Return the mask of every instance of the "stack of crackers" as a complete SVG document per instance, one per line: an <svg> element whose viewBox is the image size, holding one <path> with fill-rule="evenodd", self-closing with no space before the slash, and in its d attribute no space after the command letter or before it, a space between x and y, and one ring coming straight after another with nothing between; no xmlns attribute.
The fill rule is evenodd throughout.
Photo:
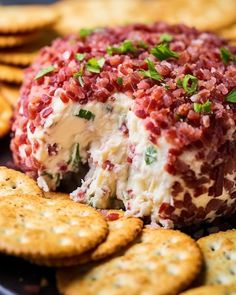
<svg viewBox="0 0 236 295"><path fill-rule="evenodd" d="M10 122L12 115L12 109L15 105L19 95L19 89L23 79L23 69L29 66L36 56L40 48L50 43L51 40L55 37L55 33L51 30L48 29L55 23L58 18L58 15L53 8L41 6L29 6L25 7L21 6L11 6L7 7L3 6L0 9L0 138L6 135L10 129Z"/></svg>
<svg viewBox="0 0 236 295"><path fill-rule="evenodd" d="M35 264L58 268L56 275L59 293L67 295L122 294L137 295L141 294L172 295L180 294L184 295L235 294L236 290L236 230L221 232L204 237L196 241L186 234L177 230L170 230L158 228L143 228L143 220L133 217L126 217L122 210L96 210L89 206L71 201L69 195L61 193L43 193L34 181L24 174L4 167L0 167L0 253L20 257Z"/></svg>

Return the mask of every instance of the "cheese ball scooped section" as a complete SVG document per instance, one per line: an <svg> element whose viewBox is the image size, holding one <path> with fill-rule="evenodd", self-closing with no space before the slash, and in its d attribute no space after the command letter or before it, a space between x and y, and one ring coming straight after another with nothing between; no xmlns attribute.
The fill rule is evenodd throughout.
<svg viewBox="0 0 236 295"><path fill-rule="evenodd" d="M39 57L26 72L20 100L16 109L11 146L15 163L28 174L37 180L40 187L47 191L56 189L67 171L79 172L81 163L89 163L89 170L81 186L71 193L73 200L91 205L101 209L118 207L121 203L125 208L127 215L143 217L154 226L177 227L214 219L219 216L232 214L236 207L236 131L235 127L236 73L235 59L236 47L228 46L226 41L213 34L198 31L183 25L168 25L164 23L156 23L149 25L137 24L119 27L91 30L82 29L79 36L69 36L63 39L58 39L49 47L43 48Z"/></svg>

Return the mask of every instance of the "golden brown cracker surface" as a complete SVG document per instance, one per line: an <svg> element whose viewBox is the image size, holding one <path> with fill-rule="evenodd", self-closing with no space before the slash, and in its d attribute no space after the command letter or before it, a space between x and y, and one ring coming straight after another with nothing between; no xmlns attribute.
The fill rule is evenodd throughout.
<svg viewBox="0 0 236 295"><path fill-rule="evenodd" d="M53 8L49 6L39 6L31 5L33 6L27 5L29 6L0 6L0 34L8 34L23 33L38 30L51 25L55 22L58 16Z"/></svg>
<svg viewBox="0 0 236 295"><path fill-rule="evenodd" d="M207 236L198 240L198 243L203 254L204 260L204 272L202 276L202 283L205 285L209 285L224 284L222 285L231 284L236 284L236 230L230 230L225 232L221 232Z"/></svg>
<svg viewBox="0 0 236 295"><path fill-rule="evenodd" d="M216 285L214 286L206 286L192 289L188 290L187 291L180 294L181 295L236 295L236 285L224 286L220 285Z"/></svg>
<svg viewBox="0 0 236 295"><path fill-rule="evenodd" d="M221 36L222 36L227 39L234 40L236 40L236 24L233 25L224 29L219 32Z"/></svg>
<svg viewBox="0 0 236 295"><path fill-rule="evenodd" d="M18 85L11 84L5 83L0 83L0 91L4 97L9 103L12 107L15 107L17 103L19 97L19 93L20 89Z"/></svg>
<svg viewBox="0 0 236 295"><path fill-rule="evenodd" d="M17 194L19 195L24 194L28 194L32 196L43 196L43 194L41 190L38 186L36 182L23 173L17 171L12 169L7 168L3 166L0 166L0 197L11 196Z"/></svg>
<svg viewBox="0 0 236 295"><path fill-rule="evenodd" d="M20 84L23 80L23 70L20 68L12 66L0 64L0 81L2 81L12 83Z"/></svg>
<svg viewBox="0 0 236 295"><path fill-rule="evenodd" d="M13 113L12 109L8 102L7 102L5 98L2 94L1 89L0 90L0 138L4 137L10 130L11 124L11 120Z"/></svg>
<svg viewBox="0 0 236 295"><path fill-rule="evenodd" d="M28 34L10 35L0 35L0 49L15 47L34 41L39 35L35 33L26 33ZM1 56L1 51L0 54Z"/></svg>
<svg viewBox="0 0 236 295"><path fill-rule="evenodd" d="M0 252L23 257L40 258L57 258L78 255L93 248L104 240L108 232L107 224L103 216L90 206L72 202L67 200L55 199L49 199L27 195L15 195L15 196L0 198Z"/></svg>
<svg viewBox="0 0 236 295"><path fill-rule="evenodd" d="M178 231L158 229L157 230L145 229L139 239L122 255L108 260L104 263L87 266L81 266L68 269L59 270L57 274L57 284L60 292L65 295L86 294L86 295L95 294L151 294L160 295L177 294L189 285L199 272L201 267L201 253L196 243L188 236Z"/></svg>
<svg viewBox="0 0 236 295"><path fill-rule="evenodd" d="M143 222L140 219L132 217L128 218L124 216L124 212L120 210L102 210L106 212L106 218L108 223L109 231L108 235L105 241L97 246L94 250L88 252L76 257L63 258L59 259L44 260L32 261L35 263L40 265L44 265L61 267L82 264L92 261L100 260L112 255L124 248L134 240L141 231L143 226ZM118 219L110 220L114 218Z"/></svg>

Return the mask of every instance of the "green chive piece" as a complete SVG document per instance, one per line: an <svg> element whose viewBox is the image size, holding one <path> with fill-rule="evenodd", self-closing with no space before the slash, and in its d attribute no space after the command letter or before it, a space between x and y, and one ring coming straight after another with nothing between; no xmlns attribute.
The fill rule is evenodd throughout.
<svg viewBox="0 0 236 295"><path fill-rule="evenodd" d="M183 84L181 79L177 79L177 82L176 83L178 87L183 87Z"/></svg>
<svg viewBox="0 0 236 295"><path fill-rule="evenodd" d="M88 120L93 120L95 119L95 115L90 111L84 109L80 109L79 112L74 114L74 116L75 116Z"/></svg>
<svg viewBox="0 0 236 295"><path fill-rule="evenodd" d="M153 62L151 60L147 59L146 61L148 65L148 69L147 71L143 70L140 71L141 75L142 73L144 77L146 77L151 78L158 81L161 81L163 78L158 72L155 68L155 66Z"/></svg>
<svg viewBox="0 0 236 295"><path fill-rule="evenodd" d="M137 50L134 46L132 42L130 40L126 40L118 47L108 46L107 49L107 53L110 55L116 54L133 53L137 51Z"/></svg>
<svg viewBox="0 0 236 295"><path fill-rule="evenodd" d="M105 62L105 58L101 58L97 60L96 58L92 58L88 60L86 67L88 71L95 73L100 73L101 70Z"/></svg>
<svg viewBox="0 0 236 295"><path fill-rule="evenodd" d="M50 66L46 68L42 68L35 77L34 80L36 80L48 74L49 73L53 72L55 69L55 67L54 66Z"/></svg>
<svg viewBox="0 0 236 295"><path fill-rule="evenodd" d="M145 163L148 165L150 165L156 161L157 161L157 150L154 146L150 145L152 146L147 147L145 153Z"/></svg>
<svg viewBox="0 0 236 295"><path fill-rule="evenodd" d="M94 32L94 29L88 28L82 28L81 30L80 28L79 34L81 38L85 38Z"/></svg>
<svg viewBox="0 0 236 295"><path fill-rule="evenodd" d="M223 47L221 48L220 49L220 55L222 60L225 65L226 65L231 61L235 62L236 64L236 55L232 54L227 48Z"/></svg>
<svg viewBox="0 0 236 295"><path fill-rule="evenodd" d="M165 60L169 58L179 58L179 54L177 52L170 50L169 45L167 43L164 43L157 45L151 49L151 54L152 54L158 59L162 61L163 60Z"/></svg>
<svg viewBox="0 0 236 295"><path fill-rule="evenodd" d="M194 106L194 111L198 113L206 113L206 114L211 112L211 103L208 99L206 102L202 104L198 103L194 103L193 108Z"/></svg>
<svg viewBox="0 0 236 295"><path fill-rule="evenodd" d="M78 169L79 167L80 161L81 163L80 151L80 147L79 143L77 143L73 145L71 155L69 160L68 163L70 165L75 169Z"/></svg>
<svg viewBox="0 0 236 295"><path fill-rule="evenodd" d="M145 49L148 49L148 44L143 41L139 41L137 44L137 47Z"/></svg>
<svg viewBox="0 0 236 295"><path fill-rule="evenodd" d="M122 84L123 86L123 78L122 77L118 77L117 80L117 84L121 86Z"/></svg>
<svg viewBox="0 0 236 295"><path fill-rule="evenodd" d="M226 97L225 100L228 102L232 103L236 103L236 90L232 90Z"/></svg>
<svg viewBox="0 0 236 295"><path fill-rule="evenodd" d="M76 52L75 57L78 61L83 61L85 57L85 54L81 53L77 53Z"/></svg>
<svg viewBox="0 0 236 295"><path fill-rule="evenodd" d="M81 86L82 87L84 87L84 81L82 76L83 74L83 67L79 70L81 71L79 71L73 75L73 77L78 79Z"/></svg>
<svg viewBox="0 0 236 295"><path fill-rule="evenodd" d="M184 89L187 94L193 94L197 91L198 87L198 80L195 76L188 74L187 76L186 74L182 81L182 85Z"/></svg>
<svg viewBox="0 0 236 295"><path fill-rule="evenodd" d="M173 40L173 36L172 35L167 33L164 33L160 35L160 41L163 42L167 42L167 43L172 41Z"/></svg>

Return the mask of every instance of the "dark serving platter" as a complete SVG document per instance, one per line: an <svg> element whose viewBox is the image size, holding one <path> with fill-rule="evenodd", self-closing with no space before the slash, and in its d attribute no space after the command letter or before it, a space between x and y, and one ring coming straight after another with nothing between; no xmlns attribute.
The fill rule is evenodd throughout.
<svg viewBox="0 0 236 295"><path fill-rule="evenodd" d="M55 282L55 269L51 268L37 266L29 263L21 259L4 255L0 255L0 295L58 295ZM194 238L197 239L201 237L220 230L225 230L233 228L236 228L236 215L229 218L222 218L217 220L213 223L193 226L180 229ZM11 154L9 149L10 139L8 138L0 141L0 165L5 165L10 168L14 168L11 157ZM61 189L68 192L68 186L64 185ZM78 181L74 178L74 183ZM83 178L83 175L79 176Z"/></svg>

